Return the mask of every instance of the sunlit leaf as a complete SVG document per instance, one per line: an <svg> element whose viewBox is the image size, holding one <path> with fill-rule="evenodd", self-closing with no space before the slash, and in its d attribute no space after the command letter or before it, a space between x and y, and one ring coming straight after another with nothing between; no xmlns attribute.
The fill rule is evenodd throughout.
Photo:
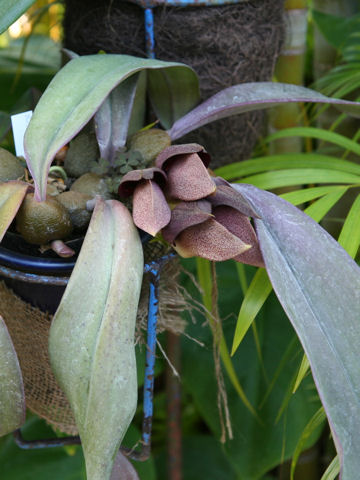
<svg viewBox="0 0 360 480"><path fill-rule="evenodd" d="M6 435L20 427L25 422L25 403L24 390L21 371L15 350L7 329L3 319L0 316L0 379L1 383L0 396L0 436Z"/></svg>
<svg viewBox="0 0 360 480"><path fill-rule="evenodd" d="M28 187L27 183L16 181L7 181L9 182L0 183L0 241L1 241L21 205L27 191Z"/></svg>
<svg viewBox="0 0 360 480"><path fill-rule="evenodd" d="M115 455L134 414L137 400L137 382L134 343L134 331L143 271L143 257L140 239L129 212L120 202L98 200L76 265L55 316L50 331L49 348L52 367L57 379L67 396L72 408L81 439L85 457L88 478L109 479Z"/></svg>
<svg viewBox="0 0 360 480"><path fill-rule="evenodd" d="M329 103L352 115L356 116L360 116L360 103L352 102L327 97L319 93L301 86L281 83L263 82L256 83L246 83L230 87L216 94L198 106L174 123L169 131L171 138L175 140L200 127L216 120L245 112L263 109L291 102L306 102Z"/></svg>
<svg viewBox="0 0 360 480"><path fill-rule="evenodd" d="M359 361L360 335L358 326L360 315L360 268L332 237L304 213L273 194L243 184L234 186L250 201L262 219L255 221L258 235L267 270L275 291L282 305L298 334L310 363L314 379L328 417L335 443L342 465L342 480L353 480L358 474L359 469L360 447L358 436L360 425L360 408Z"/></svg>
<svg viewBox="0 0 360 480"><path fill-rule="evenodd" d="M191 107L198 97L198 92L194 92L193 85L196 81L196 75L190 68L182 64L134 57L123 55L107 54L105 55L90 55L74 58L60 70L49 85L38 103L25 135L25 150L30 170L35 181L36 194L37 198L44 198L46 185L47 172L54 156L61 147L72 139L96 112L110 92L119 84L135 73L150 69L173 69L175 74L171 76L168 91L176 90L186 92L190 89L193 93L193 101L188 106L181 96L170 99L175 103L181 103L184 109Z"/></svg>
<svg viewBox="0 0 360 480"><path fill-rule="evenodd" d="M312 187L289 192L280 195L283 199L294 205L299 205L299 204L311 201L328 194L329 193L338 191L343 190L344 186L324 186L320 187Z"/></svg>
<svg viewBox="0 0 360 480"><path fill-rule="evenodd" d="M2 33L23 14L36 0L0 0L0 34Z"/></svg>

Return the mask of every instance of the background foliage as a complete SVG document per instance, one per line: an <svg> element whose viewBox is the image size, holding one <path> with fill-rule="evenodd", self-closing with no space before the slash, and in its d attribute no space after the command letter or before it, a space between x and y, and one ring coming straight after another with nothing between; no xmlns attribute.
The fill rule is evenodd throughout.
<svg viewBox="0 0 360 480"><path fill-rule="evenodd" d="M215 283L209 262L186 260L182 265L195 276L202 289L202 296L189 275L183 275L183 283L194 299L201 301L215 315L206 321L202 313L195 312L181 341L182 350L181 381L182 393L183 479L189 480L201 478L239 480L301 479L312 480L335 478L338 470L335 462L328 468L335 454L319 399L300 344L279 303L271 291L265 271L229 262L216 266L219 301L219 316L222 320L220 354L234 439L222 443L213 347L216 328L208 326L217 318L212 300ZM360 242L360 148L357 142L358 121L336 113L331 109L308 109L300 105L294 110L280 109L273 113L269 122L269 135L260 139L253 159L218 169L217 173L230 181L251 183L261 188L274 190L289 201L303 208L333 234L353 258L357 258ZM327 95L352 99L358 99L360 54L360 40L358 29L360 18L358 1L314 1L309 3L287 1L285 5L290 15L292 9L307 9L302 44L297 61L283 53L275 73L277 79L316 87ZM33 108L39 96L60 66L61 4L38 0L23 17L0 37L0 137L4 147L14 149L10 131L10 114ZM86 478L80 447L28 452L19 450L9 436L0 440L0 457L3 480L55 478L79 480ZM141 480L167 479L167 440L165 374L166 362L158 358L152 459L136 464ZM30 415L23 434L31 439L54 435L51 429L35 416ZM137 442L141 425L141 404L124 443L130 446ZM138 348L138 359L140 384L145 352ZM319 69L319 49L326 63ZM20 2L25 10L33 2ZM159 342L165 346L166 336L162 335ZM294 81L294 64L299 70Z"/></svg>

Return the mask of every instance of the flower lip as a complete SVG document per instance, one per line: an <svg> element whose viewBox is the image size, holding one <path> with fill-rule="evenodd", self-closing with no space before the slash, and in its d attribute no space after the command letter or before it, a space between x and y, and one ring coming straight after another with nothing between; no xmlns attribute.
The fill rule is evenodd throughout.
<svg viewBox="0 0 360 480"><path fill-rule="evenodd" d="M167 178L166 174L160 168L153 167L145 169L139 170L134 170L129 172L125 174L120 183L118 191L118 195L123 198L127 197L133 194L134 191L139 182L143 180L154 180L161 188L165 185Z"/></svg>
<svg viewBox="0 0 360 480"><path fill-rule="evenodd" d="M164 149L157 157L155 162L155 166L166 171L166 169L169 165L169 161L170 162L180 155L186 155L190 154L195 153L199 156L203 163L206 168L208 167L211 158L209 154L205 151L204 147L198 144L194 143L188 143L190 144L173 145Z"/></svg>

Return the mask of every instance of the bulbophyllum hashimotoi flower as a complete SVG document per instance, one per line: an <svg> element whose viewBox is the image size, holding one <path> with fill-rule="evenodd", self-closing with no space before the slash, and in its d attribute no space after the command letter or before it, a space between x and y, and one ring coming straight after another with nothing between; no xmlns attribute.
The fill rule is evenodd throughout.
<svg viewBox="0 0 360 480"><path fill-rule="evenodd" d="M211 158L203 147L197 144L172 145L164 150L156 158L155 167L129 172L123 177L119 189L120 198L133 195L133 220L137 227L154 236L161 232L164 240L171 244L181 257L199 256L214 261L222 261L230 259L256 266L264 266L256 234L249 217L257 217L251 206L238 191L232 188L230 184L220 177L212 177L207 169Z"/></svg>

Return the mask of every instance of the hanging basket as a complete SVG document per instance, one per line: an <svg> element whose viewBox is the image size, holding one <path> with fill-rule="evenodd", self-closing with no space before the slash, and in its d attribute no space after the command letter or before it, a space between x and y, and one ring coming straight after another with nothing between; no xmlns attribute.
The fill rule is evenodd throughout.
<svg viewBox="0 0 360 480"><path fill-rule="evenodd" d="M182 62L193 67L199 76L201 95L204 100L222 89L239 83L271 80L276 60L280 52L284 35L284 9L282 0L254 0L232 5L201 7L154 7L155 55L157 59ZM144 12L141 7L124 1L72 0L65 0L64 35L64 46L82 55L97 53L102 50L108 53L118 53L146 57L144 19ZM218 166L248 158L262 129L264 116L264 112L253 112L243 115L221 120L192 133L180 142L195 142L205 145L213 159L212 167Z"/></svg>

